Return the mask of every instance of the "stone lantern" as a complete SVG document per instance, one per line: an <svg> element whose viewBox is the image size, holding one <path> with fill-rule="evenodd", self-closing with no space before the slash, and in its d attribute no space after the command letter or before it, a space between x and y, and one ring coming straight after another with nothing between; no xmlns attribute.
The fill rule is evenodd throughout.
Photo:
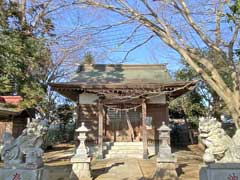
<svg viewBox="0 0 240 180"><path fill-rule="evenodd" d="M171 153L170 140L170 132L171 130L167 125L166 126L164 121L162 125L159 129L158 127L159 135L159 148L158 159L160 159L164 161L166 160L170 160L174 159L174 155Z"/></svg>
<svg viewBox="0 0 240 180"><path fill-rule="evenodd" d="M71 162L73 163L72 167L72 171L70 179L73 180L91 180L90 163L91 160L89 156L88 155L88 149L85 144L85 141L87 137L86 134L90 130L85 127L84 122L82 122L81 127L80 127L75 131L79 133L79 134L78 138L80 142L79 146L77 147L75 155L71 158Z"/></svg>
<svg viewBox="0 0 240 180"><path fill-rule="evenodd" d="M159 129L158 127L159 135L159 152L157 158L157 166L156 171L154 176L154 180L167 179L178 179L176 171L176 160L175 155L171 153L170 140L170 133L171 129L163 122L162 126Z"/></svg>

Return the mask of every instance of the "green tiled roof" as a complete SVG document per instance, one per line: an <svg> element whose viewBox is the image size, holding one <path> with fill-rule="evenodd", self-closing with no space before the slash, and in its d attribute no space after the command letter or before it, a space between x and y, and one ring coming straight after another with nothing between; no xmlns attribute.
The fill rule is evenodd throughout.
<svg viewBox="0 0 240 180"><path fill-rule="evenodd" d="M167 70L165 65L158 65L160 64L152 65L113 65L98 64L94 65L80 65L79 70L75 75L68 83L71 84L111 84L115 83L118 84L128 84L130 83L135 84L139 83L146 84L164 83L169 82L173 82Z"/></svg>
<svg viewBox="0 0 240 180"><path fill-rule="evenodd" d="M103 91L113 90L113 93L120 94L117 92L124 92L130 95L136 91L133 90L146 92L159 91L166 92L170 96L175 98L194 88L197 81L176 81L172 80L167 70L165 65L158 64L152 65L112 65L97 64L93 65L82 65L79 67L79 71L75 74L71 80L67 82L54 83L50 83L51 88L64 96L78 102L79 93L83 92L98 93L99 91L100 95Z"/></svg>

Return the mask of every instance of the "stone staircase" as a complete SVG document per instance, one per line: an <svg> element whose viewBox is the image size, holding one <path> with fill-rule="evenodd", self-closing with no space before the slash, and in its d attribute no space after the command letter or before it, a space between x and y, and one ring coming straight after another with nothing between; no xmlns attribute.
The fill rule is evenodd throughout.
<svg viewBox="0 0 240 180"><path fill-rule="evenodd" d="M143 142L112 142L114 143L110 143L106 152L105 157L105 158L109 159L110 158L143 158Z"/></svg>

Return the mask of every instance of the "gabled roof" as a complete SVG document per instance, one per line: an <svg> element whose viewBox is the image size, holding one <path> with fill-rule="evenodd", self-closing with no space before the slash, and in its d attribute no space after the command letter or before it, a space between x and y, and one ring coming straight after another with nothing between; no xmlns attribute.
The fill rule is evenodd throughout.
<svg viewBox="0 0 240 180"><path fill-rule="evenodd" d="M75 75L70 81L69 84L73 84L78 83L91 85L110 84L131 84L142 83L146 84L161 83L170 82L172 81L170 76L167 70L165 65L160 64L156 65L124 65L118 64L114 65L96 64L94 65L82 65L80 66L78 71Z"/></svg>
<svg viewBox="0 0 240 180"><path fill-rule="evenodd" d="M121 94L121 96L124 94L131 94L135 96L147 92L155 93L164 92L168 93L173 92L170 96L175 97L179 96L188 91L196 85L196 81L185 82L181 81L176 81L172 80L167 70L165 65L161 64L153 64L131 65L113 64L109 65L101 64L96 64L94 65L83 65L79 66L79 70L73 77L70 81L61 83L53 83L49 85L53 88L52 89L69 98L75 101L77 101L79 93L86 92L95 93L99 95L108 94Z"/></svg>

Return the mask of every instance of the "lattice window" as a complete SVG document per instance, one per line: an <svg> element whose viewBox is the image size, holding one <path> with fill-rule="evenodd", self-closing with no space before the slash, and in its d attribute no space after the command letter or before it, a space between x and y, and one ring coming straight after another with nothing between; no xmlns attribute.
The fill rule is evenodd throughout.
<svg viewBox="0 0 240 180"><path fill-rule="evenodd" d="M126 112L127 114L129 119L133 127L134 126L139 126L141 121L141 117L139 111L131 110L127 111L129 112L123 111L117 111L110 109L109 108L107 112L109 117L110 123L113 127L114 124L116 130L117 129L123 129L123 128L127 129L127 119Z"/></svg>

